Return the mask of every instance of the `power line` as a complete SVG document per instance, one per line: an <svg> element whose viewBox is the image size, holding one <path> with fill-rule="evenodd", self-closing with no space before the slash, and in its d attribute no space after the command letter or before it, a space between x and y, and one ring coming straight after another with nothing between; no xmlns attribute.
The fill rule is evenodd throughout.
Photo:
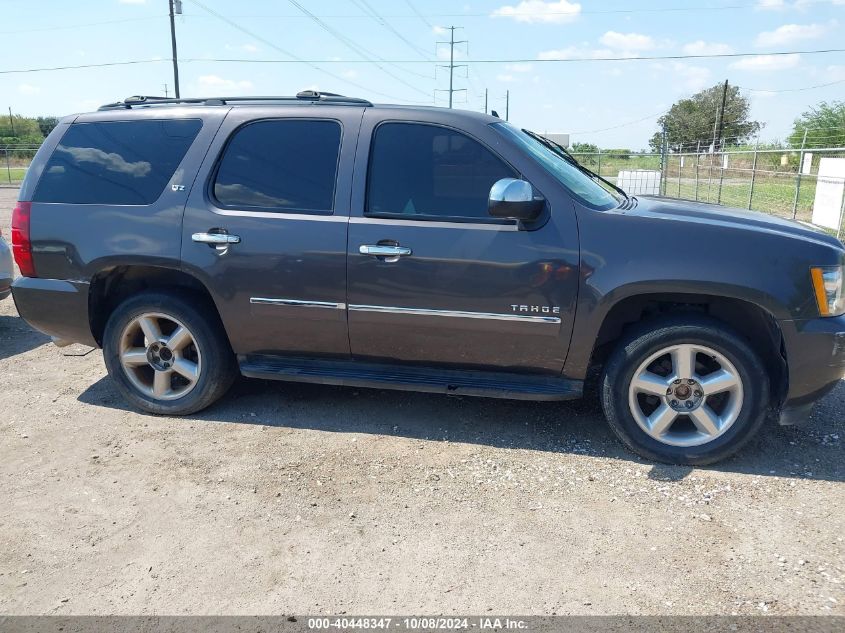
<svg viewBox="0 0 845 633"><path fill-rule="evenodd" d="M316 70L344 83L356 87L361 90L382 96L392 100L406 102L410 102L404 99L398 98L388 94L373 90L368 89L362 85L347 78L343 77L321 67L320 62L303 59L291 53L272 42L241 26L241 25L209 8L197 0L190 0L195 4L210 14L225 22L234 28L240 31L291 58L290 60L283 60L286 62L294 62L307 64Z"/></svg>
<svg viewBox="0 0 845 633"><path fill-rule="evenodd" d="M352 0L354 4L370 14L373 19L384 28L392 33L414 51L424 59L427 59L428 54L409 40L390 24L365 0Z"/></svg>
<svg viewBox="0 0 845 633"><path fill-rule="evenodd" d="M771 93L798 92L831 86L845 82L845 79L841 79L836 81L798 88L774 89L761 89L747 88L739 86L740 89L750 92Z"/></svg>
<svg viewBox="0 0 845 633"><path fill-rule="evenodd" d="M161 15L121 19L87 23L34 28L30 29L15 30L7 31L0 31L0 35L21 34L36 32L42 32L58 30L65 30L82 28L96 26L100 26L142 21L159 20L165 18L166 14Z"/></svg>
<svg viewBox="0 0 845 633"><path fill-rule="evenodd" d="M397 76L382 66L379 62L380 58L355 42L327 24L321 19L309 11L296 0L288 0L292 5L308 16L319 26L333 37L349 48L354 52L368 61L374 64L377 68L397 81L412 89L428 97L428 93L420 89L414 85Z"/></svg>
<svg viewBox="0 0 845 633"><path fill-rule="evenodd" d="M170 62L170 59L162 59L133 60L127 61L72 65L49 67L22 69L0 70L0 74L11 74L35 72L55 71L64 70L120 66L142 64L151 63Z"/></svg>
<svg viewBox="0 0 845 633"><path fill-rule="evenodd" d="M409 7L414 13L428 28L433 29L434 27L426 18L416 7L410 0L404 0Z"/></svg>
<svg viewBox="0 0 845 633"><path fill-rule="evenodd" d="M649 56L617 56L595 57L549 58L518 58L474 59L471 63L480 64L493 64L526 63L535 64L622 61L648 61L690 59L761 57L839 53L845 52L845 48L830 49L762 52L727 53L715 54L696 54ZM366 60L306 59L297 58L292 60L252 59L227 59L207 58L211 61L257 63L291 63L295 62L327 64L350 63L373 63ZM381 62L395 64L411 64L432 63L429 61L402 59L382 60Z"/></svg>

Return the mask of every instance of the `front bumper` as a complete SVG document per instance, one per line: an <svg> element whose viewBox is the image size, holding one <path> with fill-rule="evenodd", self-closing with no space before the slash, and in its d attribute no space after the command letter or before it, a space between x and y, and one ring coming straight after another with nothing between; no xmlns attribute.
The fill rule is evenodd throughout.
<svg viewBox="0 0 845 633"><path fill-rule="evenodd" d="M780 321L780 325L784 340L788 369L789 385L784 403L781 409L780 424L795 424L805 421L809 416L815 403L834 388L845 374L845 316L812 319Z"/></svg>
<svg viewBox="0 0 845 633"><path fill-rule="evenodd" d="M98 346L91 332L89 317L89 284L85 282L73 282L60 280L18 277L12 285L12 293L19 315L34 328L50 336L55 340L66 343L74 342L96 347Z"/></svg>

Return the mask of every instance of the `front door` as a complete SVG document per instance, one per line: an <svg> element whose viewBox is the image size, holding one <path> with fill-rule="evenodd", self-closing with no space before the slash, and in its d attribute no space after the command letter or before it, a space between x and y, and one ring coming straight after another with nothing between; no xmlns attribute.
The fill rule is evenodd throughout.
<svg viewBox="0 0 845 633"><path fill-rule="evenodd" d="M351 170L362 110L358 108L320 105L320 118L302 117L303 108L241 108L231 111L211 148L183 215L182 264L210 289L236 354L262 353L299 356L349 357L346 317L346 247Z"/></svg>
<svg viewBox="0 0 845 633"><path fill-rule="evenodd" d="M546 211L542 220L529 227L507 220L497 220L486 214L489 189L500 178L525 176L515 164L490 147L503 151L489 125L481 124L470 134L442 125L435 114L432 121L402 120L379 121L377 110L365 113L357 155L348 245L348 317L351 352L356 359L559 374L568 349L578 285L577 233L571 203Z"/></svg>

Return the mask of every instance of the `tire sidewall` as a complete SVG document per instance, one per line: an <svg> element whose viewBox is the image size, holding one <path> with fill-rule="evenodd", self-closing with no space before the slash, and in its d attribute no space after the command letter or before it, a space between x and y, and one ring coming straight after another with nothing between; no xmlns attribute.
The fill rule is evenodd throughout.
<svg viewBox="0 0 845 633"><path fill-rule="evenodd" d="M741 338L717 322L679 325L666 325L634 337L618 348L609 362L602 381L602 399L606 414L613 430L636 452L655 460L686 464L706 464L726 457L741 448L756 432L762 423L769 392L768 377L755 353ZM637 368L651 355L674 344L697 344L712 348L722 354L734 365L742 381L743 403L738 417L727 431L714 440L703 445L687 447L674 446L662 443L650 436L640 427L629 408L629 387Z"/></svg>

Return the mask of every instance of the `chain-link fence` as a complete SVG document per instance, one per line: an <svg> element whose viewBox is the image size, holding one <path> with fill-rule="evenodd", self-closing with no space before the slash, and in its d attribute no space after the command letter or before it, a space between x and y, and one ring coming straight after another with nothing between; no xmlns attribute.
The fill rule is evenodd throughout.
<svg viewBox="0 0 845 633"><path fill-rule="evenodd" d="M38 149L39 145L11 145L7 146L0 146L0 186L12 186L16 187L20 185L23 179L31 161Z"/></svg>
<svg viewBox="0 0 845 633"><path fill-rule="evenodd" d="M845 158L845 148L815 148L803 151L761 149L735 150L713 153L624 153L618 152L572 153L577 160L600 175L624 188L627 183L634 182L636 191L642 186L648 189L652 182L645 176L658 172L660 194L665 196L713 203L765 212L782 217L811 222L819 174L819 166L822 158ZM844 211L840 208L839 221L841 231ZM827 179L842 183L843 178Z"/></svg>
<svg viewBox="0 0 845 633"><path fill-rule="evenodd" d="M737 150L714 153L641 153L617 151L602 151L591 153L572 153L577 160L600 175L624 188L632 185L635 192L714 203L766 212L777 216L811 222L821 158L845 158L845 148L816 148L803 151L761 149ZM34 145L0 146L0 186L19 186L38 147ZM845 213L841 208L839 217L840 235Z"/></svg>

